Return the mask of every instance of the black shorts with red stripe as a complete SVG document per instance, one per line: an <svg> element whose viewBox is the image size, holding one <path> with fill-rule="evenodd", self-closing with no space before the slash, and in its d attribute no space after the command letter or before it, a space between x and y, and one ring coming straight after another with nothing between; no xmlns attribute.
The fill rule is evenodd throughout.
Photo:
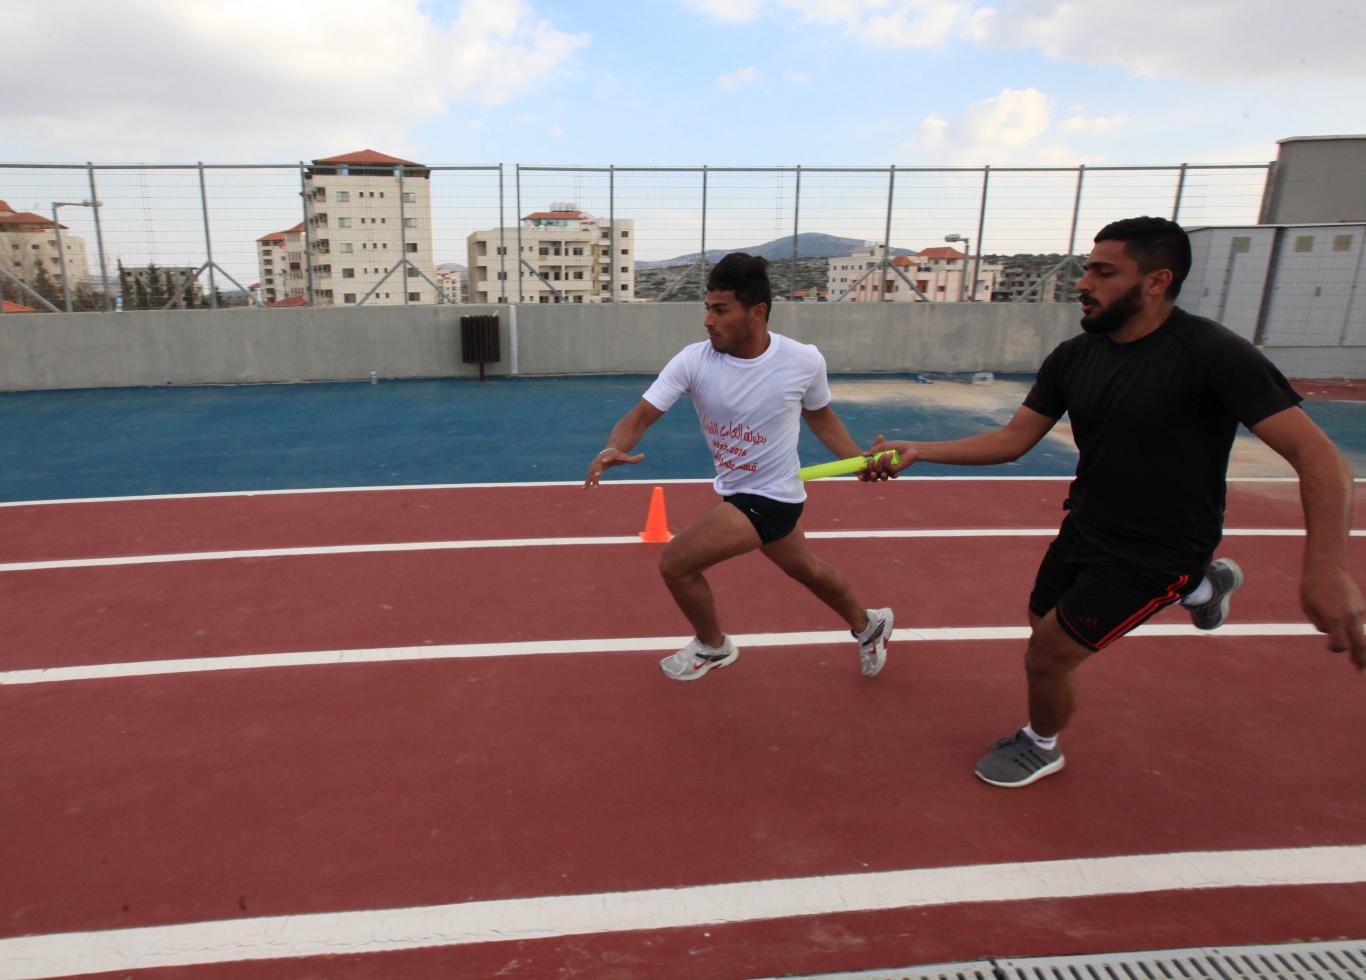
<svg viewBox="0 0 1366 980"><path fill-rule="evenodd" d="M1042 560L1029 601L1030 611L1041 617L1056 609L1058 625L1074 640L1094 653L1141 625L1154 614L1192 592L1203 579L1204 566L1172 571L1148 569L1118 558L1088 542L1066 518Z"/></svg>

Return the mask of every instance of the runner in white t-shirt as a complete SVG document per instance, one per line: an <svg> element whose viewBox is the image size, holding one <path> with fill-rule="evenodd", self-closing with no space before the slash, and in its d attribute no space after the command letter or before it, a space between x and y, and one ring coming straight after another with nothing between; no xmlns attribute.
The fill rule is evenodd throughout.
<svg viewBox="0 0 1366 980"><path fill-rule="evenodd" d="M703 572L721 561L757 549L837 612L848 624L859 645L862 672L871 678L882 669L894 622L891 608L866 610L855 598L843 573L811 552L799 521L806 495L798 473L798 428L802 419L838 459L864 455L832 408L824 359L817 348L768 331L772 297L765 259L734 252L713 267L707 285L705 326L710 339L686 347L670 361L634 409L616 423L605 447L590 464L584 487L596 487L605 468L642 461L644 454L629 454L649 428L684 394L692 399L717 471L714 487L725 500L677 535L661 554L660 569L665 583L697 634L684 648L660 661L666 677L683 681L698 680L711 669L731 665L739 651L719 626L713 596Z"/></svg>

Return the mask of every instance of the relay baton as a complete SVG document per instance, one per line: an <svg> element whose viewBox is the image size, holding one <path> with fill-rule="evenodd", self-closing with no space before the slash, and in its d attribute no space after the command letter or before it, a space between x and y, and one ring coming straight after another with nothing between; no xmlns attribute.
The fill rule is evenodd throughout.
<svg viewBox="0 0 1366 980"><path fill-rule="evenodd" d="M868 457L858 456L800 468L798 476L803 480L810 480L859 472L867 465L884 456L890 455L893 464L899 463L899 454L893 450L878 453Z"/></svg>

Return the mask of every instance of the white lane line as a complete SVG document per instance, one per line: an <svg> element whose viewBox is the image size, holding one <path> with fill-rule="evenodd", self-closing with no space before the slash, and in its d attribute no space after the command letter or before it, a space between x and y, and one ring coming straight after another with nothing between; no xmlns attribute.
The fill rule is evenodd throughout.
<svg viewBox="0 0 1366 980"><path fill-rule="evenodd" d="M272 489L253 490L133 495L105 497L46 499L0 502L0 508L141 501L182 500L288 495L300 495L369 492L389 492L504 488L581 487L582 480L566 481L402 485L386 485L346 487ZM941 476L901 476L896 482L904 485L919 482L1052 482L1071 481L1074 476L1026 475L986 475L964 476L945 475ZM713 484L711 478L671 478L667 479L611 479L603 486L624 485L662 485ZM1299 481L1297 477L1229 477L1227 483L1291 483ZM1355 478L1355 483L1366 483L1366 478Z"/></svg>
<svg viewBox="0 0 1366 980"><path fill-rule="evenodd" d="M114 930L28 936L0 940L0 979L16 980L215 963L366 953L621 932L743 923L783 918L984 902L1025 901L1186 890L1352 884L1366 881L1366 844L1282 849L1170 853L933 868L591 894L562 895L418 907L236 919Z"/></svg>
<svg viewBox="0 0 1366 980"><path fill-rule="evenodd" d="M0 563L0 573L60 569L188 562L375 553L533 547L553 547L642 544L638 535L620 536L591 536L552 538L516 538L384 543L137 555ZM967 538L1054 537L1058 528L1048 528L885 529L881 530L813 531L806 534L809 539L942 539ZM1225 529L1225 537L1304 537L1304 530L1292 528ZM1352 530L1351 537L1366 537L1366 530Z"/></svg>
<svg viewBox="0 0 1366 980"><path fill-rule="evenodd" d="M168 660L158 660L0 671L0 685L22 685L233 670L390 662L626 652L673 651L687 643L692 637L676 636L454 644L289 652ZM1317 631L1308 623L1228 624L1211 633L1180 624L1148 624L1129 635L1218 638L1260 636L1317 636ZM896 627L894 642L934 642L1016 640L1028 639L1028 626L916 628ZM734 635L738 647L838 645L851 643L847 630Z"/></svg>

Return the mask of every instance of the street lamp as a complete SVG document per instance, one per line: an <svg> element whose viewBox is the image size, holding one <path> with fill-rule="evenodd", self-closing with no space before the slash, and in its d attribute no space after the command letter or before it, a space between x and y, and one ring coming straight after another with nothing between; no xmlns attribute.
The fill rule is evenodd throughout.
<svg viewBox="0 0 1366 980"><path fill-rule="evenodd" d="M968 271L968 259L970 255L970 238L954 233L945 236L944 240L947 242L963 242L965 246L964 261L963 269L960 278L960 302L964 301L964 296Z"/></svg>
<svg viewBox="0 0 1366 980"><path fill-rule="evenodd" d="M56 234L56 245L58 253L62 283L64 307L66 312L72 312L72 304L61 236L61 227L58 218L58 208L66 206L99 207L102 202L85 200L80 202L54 202L52 208L54 229Z"/></svg>

